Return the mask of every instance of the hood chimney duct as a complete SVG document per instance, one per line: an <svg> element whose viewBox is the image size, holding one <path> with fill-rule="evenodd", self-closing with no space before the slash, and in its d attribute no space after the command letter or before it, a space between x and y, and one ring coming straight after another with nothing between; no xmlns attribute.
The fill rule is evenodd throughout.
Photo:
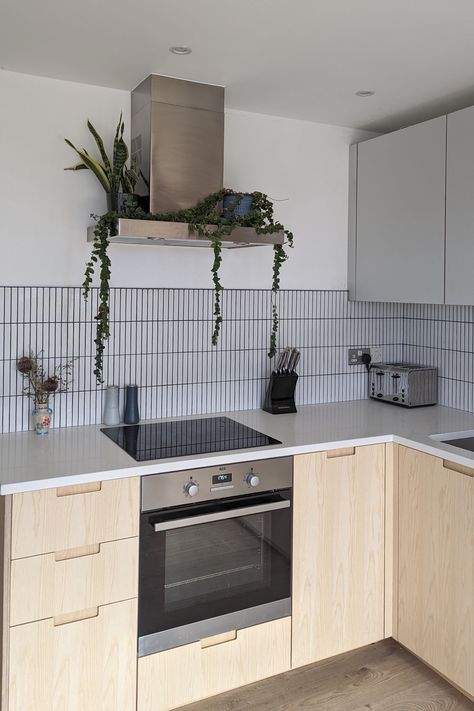
<svg viewBox="0 0 474 711"><path fill-rule="evenodd" d="M204 197L221 189L223 184L224 128L224 88L220 87L156 75L150 75L132 93L131 130L131 147L140 167L150 186L150 213L173 212L180 209L192 207ZM138 191L145 195L148 190L141 179Z"/></svg>

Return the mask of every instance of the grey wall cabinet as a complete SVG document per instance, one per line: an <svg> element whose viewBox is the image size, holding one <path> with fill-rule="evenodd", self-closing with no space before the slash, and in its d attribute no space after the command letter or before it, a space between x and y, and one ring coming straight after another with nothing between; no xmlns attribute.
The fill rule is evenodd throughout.
<svg viewBox="0 0 474 711"><path fill-rule="evenodd" d="M446 304L467 305L474 305L474 130L474 106L449 114L447 118L447 166L446 199L446 287L445 300Z"/></svg>
<svg viewBox="0 0 474 711"><path fill-rule="evenodd" d="M444 303L445 199L446 177L446 116L438 118L369 140L351 148L349 221L350 225L349 256L349 283L350 297L354 300L420 303Z"/></svg>

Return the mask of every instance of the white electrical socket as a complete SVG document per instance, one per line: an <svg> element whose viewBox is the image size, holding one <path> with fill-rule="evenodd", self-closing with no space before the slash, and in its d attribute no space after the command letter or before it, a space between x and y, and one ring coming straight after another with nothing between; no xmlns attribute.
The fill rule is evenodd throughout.
<svg viewBox="0 0 474 711"><path fill-rule="evenodd" d="M362 348L350 348L348 351L348 365L359 365L363 364L362 356L369 353L371 363L381 363L383 358L382 347L366 347Z"/></svg>

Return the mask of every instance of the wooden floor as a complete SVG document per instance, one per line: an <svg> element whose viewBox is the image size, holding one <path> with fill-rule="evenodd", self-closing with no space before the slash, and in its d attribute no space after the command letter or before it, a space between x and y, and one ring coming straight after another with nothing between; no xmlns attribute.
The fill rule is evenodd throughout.
<svg viewBox="0 0 474 711"><path fill-rule="evenodd" d="M391 639L328 660L295 670L182 708L189 711L362 711L474 711L474 704Z"/></svg>

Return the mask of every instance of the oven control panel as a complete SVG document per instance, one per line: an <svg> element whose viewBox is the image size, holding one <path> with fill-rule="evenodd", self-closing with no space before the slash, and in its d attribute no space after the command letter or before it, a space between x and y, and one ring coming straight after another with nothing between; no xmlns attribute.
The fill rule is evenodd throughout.
<svg viewBox="0 0 474 711"><path fill-rule="evenodd" d="M142 477L141 511L148 511L180 505L184 503L199 502L233 496L238 496L260 491L262 492L292 487L293 463L292 457L283 457L247 462L243 462L206 468L150 475Z"/></svg>

